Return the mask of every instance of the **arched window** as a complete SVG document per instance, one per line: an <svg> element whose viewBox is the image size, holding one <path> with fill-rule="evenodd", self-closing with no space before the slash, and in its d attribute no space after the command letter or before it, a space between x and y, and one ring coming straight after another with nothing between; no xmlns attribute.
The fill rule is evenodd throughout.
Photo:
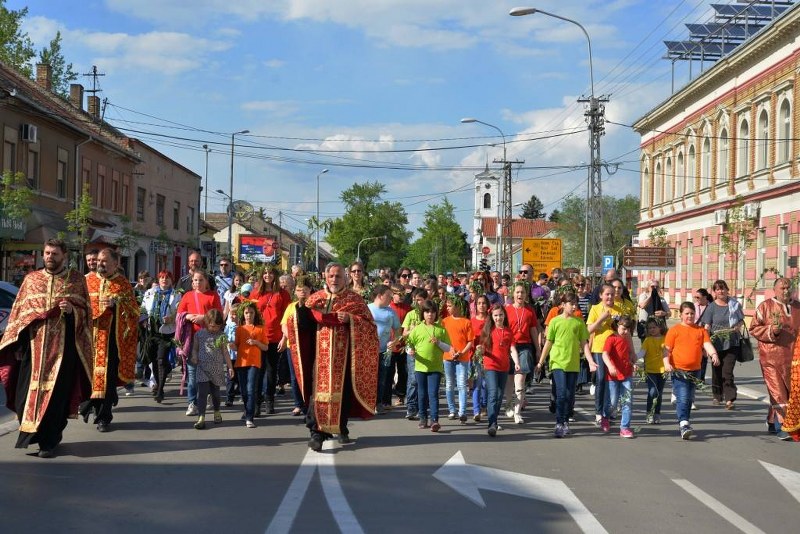
<svg viewBox="0 0 800 534"><path fill-rule="evenodd" d="M762 110L759 115L757 132L756 153L756 170L762 170L767 168L768 160L769 123L769 118L766 110Z"/></svg>
<svg viewBox="0 0 800 534"><path fill-rule="evenodd" d="M701 158L701 190L709 188L711 176L711 145L710 140L707 136L703 141L702 145Z"/></svg>
<svg viewBox="0 0 800 534"><path fill-rule="evenodd" d="M684 157L683 152L680 152L677 157L676 178L676 198L680 198L683 197L685 184L686 174L686 169L684 163Z"/></svg>
<svg viewBox="0 0 800 534"><path fill-rule="evenodd" d="M483 197L483 208L486 209L491 209L491 194L489 193L485 193Z"/></svg>
<svg viewBox="0 0 800 534"><path fill-rule="evenodd" d="M778 163L784 163L789 161L791 152L791 111L788 99L784 99L779 109L778 124L778 132L780 140L778 144Z"/></svg>
<svg viewBox="0 0 800 534"><path fill-rule="evenodd" d="M738 145L737 172L737 177L746 177L749 173L749 163L750 141L749 123L746 119L741 121L739 128Z"/></svg>
<svg viewBox="0 0 800 534"><path fill-rule="evenodd" d="M728 166L729 158L729 146L728 133L727 129L723 128L718 141L718 159L717 170L718 168L717 181L718 184L725 184L729 178L729 164Z"/></svg>
<svg viewBox="0 0 800 534"><path fill-rule="evenodd" d="M642 166L642 183L641 206L642 209L648 209L651 205L650 201L651 197L651 189L650 178L646 162L643 161Z"/></svg>
<svg viewBox="0 0 800 534"><path fill-rule="evenodd" d="M696 164L696 152L694 144L693 142L689 148L687 161L686 174L686 194L690 195L694 194L696 185L696 178L695 174Z"/></svg>
<svg viewBox="0 0 800 534"><path fill-rule="evenodd" d="M662 200L663 176L661 162L657 161L655 169L653 175L654 201L654 205L658 205L661 204Z"/></svg>
<svg viewBox="0 0 800 534"><path fill-rule="evenodd" d="M672 184L673 180L672 167L672 158L667 158L665 167L664 186L664 198L665 202L671 202L673 199Z"/></svg>

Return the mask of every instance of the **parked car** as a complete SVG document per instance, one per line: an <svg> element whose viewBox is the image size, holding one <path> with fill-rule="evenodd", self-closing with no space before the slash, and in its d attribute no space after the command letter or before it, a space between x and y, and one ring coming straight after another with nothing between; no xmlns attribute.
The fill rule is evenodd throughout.
<svg viewBox="0 0 800 534"><path fill-rule="evenodd" d="M0 281L0 337L4 333L11 309L19 289L18 287L8 282Z"/></svg>

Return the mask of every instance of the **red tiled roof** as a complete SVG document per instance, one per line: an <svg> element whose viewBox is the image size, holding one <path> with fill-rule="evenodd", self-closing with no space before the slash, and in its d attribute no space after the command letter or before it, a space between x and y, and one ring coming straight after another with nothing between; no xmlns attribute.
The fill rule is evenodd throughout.
<svg viewBox="0 0 800 534"><path fill-rule="evenodd" d="M543 219L520 219L512 219L511 232L511 238L527 238L544 236L551 232L556 228L557 224ZM494 217L482 218L482 232L484 237L494 238L496 234L497 223Z"/></svg>

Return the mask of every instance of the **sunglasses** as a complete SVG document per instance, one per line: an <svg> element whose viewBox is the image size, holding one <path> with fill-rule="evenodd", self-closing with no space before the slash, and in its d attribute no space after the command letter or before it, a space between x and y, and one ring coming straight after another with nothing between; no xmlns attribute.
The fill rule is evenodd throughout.
<svg viewBox="0 0 800 534"><path fill-rule="evenodd" d="M221 267L225 267L231 265L227 263L220 263L219 266Z"/></svg>
<svg viewBox="0 0 800 534"><path fill-rule="evenodd" d="M352 270L349 272L354 273L360 273L363 271L361 270Z"/></svg>
<svg viewBox="0 0 800 534"><path fill-rule="evenodd" d="M520 269L519 274L528 274L532 271L525 270L521 270Z"/></svg>
<svg viewBox="0 0 800 534"><path fill-rule="evenodd" d="M579 283L574 285L576 286L574 287L583 287L586 285L583 283Z"/></svg>
<svg viewBox="0 0 800 534"><path fill-rule="evenodd" d="M402 274L401 273L400 278L409 278L410 275L408 274Z"/></svg>

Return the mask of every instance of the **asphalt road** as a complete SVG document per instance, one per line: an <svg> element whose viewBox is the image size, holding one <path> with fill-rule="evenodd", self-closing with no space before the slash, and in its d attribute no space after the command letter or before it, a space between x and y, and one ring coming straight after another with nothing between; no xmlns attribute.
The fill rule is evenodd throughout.
<svg viewBox="0 0 800 534"><path fill-rule="evenodd" d="M644 425L644 389L640 385L634 392L636 439L624 441L614 432L604 436L592 423L593 400L589 396L578 397L579 420L572 425L573 436L559 441L551 437L554 420L546 407L548 386L538 386L522 426L503 419L504 428L494 440L487 436L484 423L461 425L444 417L442 431L435 435L404 419L401 409L369 421L350 424L355 443L312 453L306 446L307 432L300 419L290 415L289 397L279 400L277 415L259 419L257 429L245 429L237 408L224 410L225 422L197 432L173 384L163 405L157 405L141 387L133 397L122 397L110 433L102 434L81 421L70 421L56 459L41 459L32 455L36 451L15 449L16 431L0 437L0 532L115 532L336 532L446 532L473 532L489 528L496 532L644 532L786 532L800 523L800 443L780 442L765 432L766 405L757 398L764 393L755 361L736 368L742 390L735 412L712 406L708 394L701 394L692 420L698 437L689 443L679 439L672 408L665 405L662 425Z"/></svg>

